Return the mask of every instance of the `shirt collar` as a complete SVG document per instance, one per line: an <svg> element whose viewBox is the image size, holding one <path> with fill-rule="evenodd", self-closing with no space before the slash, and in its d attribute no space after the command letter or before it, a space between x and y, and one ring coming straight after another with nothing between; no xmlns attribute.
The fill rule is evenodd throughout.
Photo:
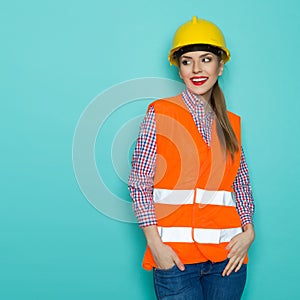
<svg viewBox="0 0 300 300"><path fill-rule="evenodd" d="M214 116L214 112L211 110L210 110L207 112L205 112L205 108L207 105L207 103L199 97L196 95L192 93L187 89L185 89L182 93L183 99L188 108L191 113L193 113L198 109L203 116L208 116L208 115L212 117Z"/></svg>

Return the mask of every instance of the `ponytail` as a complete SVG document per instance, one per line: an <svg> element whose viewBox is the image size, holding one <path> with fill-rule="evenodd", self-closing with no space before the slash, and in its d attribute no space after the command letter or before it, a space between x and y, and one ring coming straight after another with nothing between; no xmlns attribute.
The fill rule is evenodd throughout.
<svg viewBox="0 0 300 300"><path fill-rule="evenodd" d="M214 86L212 91L211 102L210 104L213 110L216 115L217 121L217 130L218 136L224 148L231 154L231 158L233 158L235 153L239 150L238 142L229 120L227 114L226 104L224 95L217 81Z"/></svg>

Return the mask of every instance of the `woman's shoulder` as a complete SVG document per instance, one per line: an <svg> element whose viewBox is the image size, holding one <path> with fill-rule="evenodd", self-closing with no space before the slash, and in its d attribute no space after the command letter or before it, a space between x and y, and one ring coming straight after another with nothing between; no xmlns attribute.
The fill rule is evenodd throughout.
<svg viewBox="0 0 300 300"><path fill-rule="evenodd" d="M228 110L227 109L227 114L229 118L236 119L240 120L242 118L240 116Z"/></svg>
<svg viewBox="0 0 300 300"><path fill-rule="evenodd" d="M182 99L182 94L178 94L178 95L166 98L164 98L158 99L149 104L149 107L153 107L156 110L160 110L169 109L172 107L179 107L177 106L184 108L184 103Z"/></svg>
<svg viewBox="0 0 300 300"><path fill-rule="evenodd" d="M164 98L160 98L155 100L151 103L150 104L150 105L154 105L156 106L161 105L165 105L171 103L177 103L175 104L179 103L182 98L182 95L181 94L177 94L179 95Z"/></svg>
<svg viewBox="0 0 300 300"><path fill-rule="evenodd" d="M232 112L227 110L227 115L230 122L233 127L235 127L240 128L241 124L241 117L238 115Z"/></svg>

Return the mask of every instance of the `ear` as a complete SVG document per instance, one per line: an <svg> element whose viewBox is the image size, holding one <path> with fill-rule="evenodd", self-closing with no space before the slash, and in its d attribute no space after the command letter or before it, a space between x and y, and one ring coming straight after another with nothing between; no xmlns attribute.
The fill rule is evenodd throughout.
<svg viewBox="0 0 300 300"><path fill-rule="evenodd" d="M222 59L219 63L219 71L218 76L221 76L223 72L224 66L224 62Z"/></svg>

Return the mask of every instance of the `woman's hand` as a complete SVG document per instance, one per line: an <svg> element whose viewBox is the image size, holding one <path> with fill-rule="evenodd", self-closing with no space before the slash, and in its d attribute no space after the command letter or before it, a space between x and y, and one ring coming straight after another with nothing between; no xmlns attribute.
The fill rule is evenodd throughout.
<svg viewBox="0 0 300 300"><path fill-rule="evenodd" d="M150 226L143 228L143 229L146 239L154 260L156 264L159 269L168 269L172 267L176 264L178 268L183 272L185 268L184 265L179 258L173 249L167 245L162 242L157 230L157 226Z"/></svg>
<svg viewBox="0 0 300 300"><path fill-rule="evenodd" d="M228 245L227 245L226 249L230 251L228 255L229 261L224 270L222 274L222 276L230 275L233 270L236 272L240 269L243 263L247 253L255 237L254 228L252 224L247 224L244 228L244 232L241 233L232 238Z"/></svg>
<svg viewBox="0 0 300 300"><path fill-rule="evenodd" d="M154 246L150 247L151 252L154 260L156 264L159 269L167 269L171 268L176 264L178 268L182 271L185 269L183 263L182 263L177 255L172 248L167 245L166 245L161 242Z"/></svg>

